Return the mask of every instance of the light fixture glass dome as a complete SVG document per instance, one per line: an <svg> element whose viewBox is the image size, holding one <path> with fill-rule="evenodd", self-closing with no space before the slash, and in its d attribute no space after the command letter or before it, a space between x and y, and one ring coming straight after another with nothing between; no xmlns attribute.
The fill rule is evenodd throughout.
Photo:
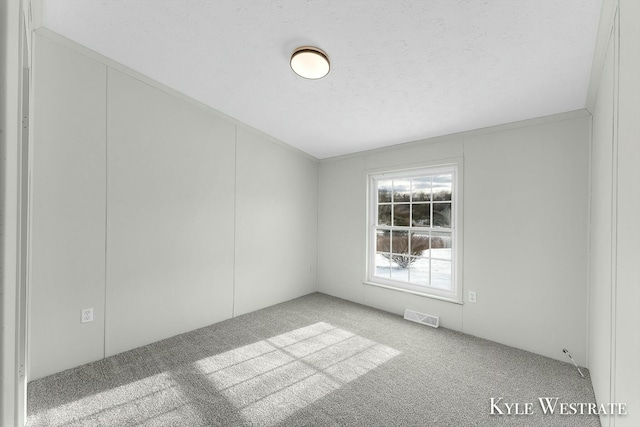
<svg viewBox="0 0 640 427"><path fill-rule="evenodd" d="M309 79L318 79L324 77L329 73L330 67L329 59L326 53L320 49L315 47L304 46L296 49L292 54L290 62L291 67L294 72L302 77Z"/></svg>

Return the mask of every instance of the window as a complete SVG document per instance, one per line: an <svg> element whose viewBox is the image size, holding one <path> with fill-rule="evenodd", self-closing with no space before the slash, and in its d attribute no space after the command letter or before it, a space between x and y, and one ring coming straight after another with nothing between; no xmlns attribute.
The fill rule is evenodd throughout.
<svg viewBox="0 0 640 427"><path fill-rule="evenodd" d="M460 196L458 168L456 164L406 171L373 174L369 176L370 201L369 224L369 255L367 281L372 284L387 286L448 300L461 301L460 287L457 282L459 257L459 236L458 213Z"/></svg>

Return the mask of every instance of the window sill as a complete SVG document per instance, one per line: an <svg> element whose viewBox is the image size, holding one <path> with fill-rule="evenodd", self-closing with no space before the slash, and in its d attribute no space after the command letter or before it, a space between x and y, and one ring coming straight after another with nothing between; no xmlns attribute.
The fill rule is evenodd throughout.
<svg viewBox="0 0 640 427"><path fill-rule="evenodd" d="M460 305L463 305L463 301L458 300L454 298L449 298L441 296L424 293L392 286L373 282L366 281L361 282L366 285L378 287L387 289L395 291L407 293L423 297L429 298Z"/></svg>

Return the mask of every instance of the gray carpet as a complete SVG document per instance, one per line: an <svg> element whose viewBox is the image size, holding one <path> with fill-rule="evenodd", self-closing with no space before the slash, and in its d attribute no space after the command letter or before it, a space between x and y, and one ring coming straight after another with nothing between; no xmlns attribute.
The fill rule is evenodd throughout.
<svg viewBox="0 0 640 427"><path fill-rule="evenodd" d="M165 340L32 382L28 385L28 426L41 426L309 426L600 426L597 416L558 414L559 404L554 415L543 415L538 397L557 397L559 402L595 402L590 378L582 379L572 365L442 328L436 329L405 321L401 317L322 294L316 293ZM533 415L490 415L491 397L502 399L497 407L506 412L503 403L533 402Z"/></svg>

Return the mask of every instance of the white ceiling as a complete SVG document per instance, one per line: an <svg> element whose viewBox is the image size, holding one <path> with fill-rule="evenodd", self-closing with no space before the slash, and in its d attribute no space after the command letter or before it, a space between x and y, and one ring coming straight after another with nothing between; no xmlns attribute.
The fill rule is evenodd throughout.
<svg viewBox="0 0 640 427"><path fill-rule="evenodd" d="M45 0L43 24L48 28L318 158L323 158L584 108L602 0L214 0ZM290 53L300 45L314 45L326 51L332 60L331 73L323 79L313 81L297 77L289 67Z"/></svg>

